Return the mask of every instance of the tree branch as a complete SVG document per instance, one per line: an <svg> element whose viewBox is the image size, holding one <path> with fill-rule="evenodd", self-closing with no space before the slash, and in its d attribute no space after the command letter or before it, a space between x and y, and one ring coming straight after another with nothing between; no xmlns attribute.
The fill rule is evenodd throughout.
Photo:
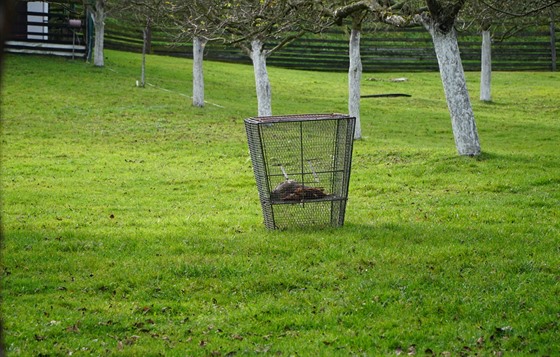
<svg viewBox="0 0 560 357"><path fill-rule="evenodd" d="M302 30L300 32L285 38L279 43L275 46L266 52L267 56L275 51L280 49L284 47L299 38L304 35L306 31Z"/></svg>
<svg viewBox="0 0 560 357"><path fill-rule="evenodd" d="M336 23L340 25L341 24L343 19L347 17L356 12L367 10L369 10L369 6L364 2L366 1L359 1L359 2L347 5L336 9L333 13Z"/></svg>
<svg viewBox="0 0 560 357"><path fill-rule="evenodd" d="M491 4L485 0L480 0L480 2L486 6L494 11L513 17L523 17L539 12L555 5L556 4L560 4L560 0L554 0L547 4L534 9L532 9L523 13L515 13L501 9L498 8Z"/></svg>

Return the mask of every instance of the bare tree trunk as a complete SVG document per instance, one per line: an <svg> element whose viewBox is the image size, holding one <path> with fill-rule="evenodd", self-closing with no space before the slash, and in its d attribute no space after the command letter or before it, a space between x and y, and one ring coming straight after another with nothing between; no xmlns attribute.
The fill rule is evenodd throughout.
<svg viewBox="0 0 560 357"><path fill-rule="evenodd" d="M146 31L144 28L143 33L143 41L142 54L141 73L140 85L139 86L143 88L145 87L145 74L146 54Z"/></svg>
<svg viewBox="0 0 560 357"><path fill-rule="evenodd" d="M152 34L151 17L149 20L149 23L146 29L147 33L146 34L146 41L145 39L146 45L146 53L148 54L152 54Z"/></svg>
<svg viewBox="0 0 560 357"><path fill-rule="evenodd" d="M491 49L491 35L489 30L483 30L482 33L481 61L481 70L480 93L480 100L482 101L491 102L491 80L492 72Z"/></svg>
<svg viewBox="0 0 560 357"><path fill-rule="evenodd" d="M141 74L141 78L140 85L143 89L145 86L146 59L146 55L148 44L149 39L150 23L151 19L148 16L145 28L143 30L143 40L142 55Z"/></svg>
<svg viewBox="0 0 560 357"><path fill-rule="evenodd" d="M100 67L104 67L104 35L105 17L106 17L104 5L104 0L96 0L95 11L93 11L94 19L95 38L94 47L94 65Z"/></svg>
<svg viewBox="0 0 560 357"><path fill-rule="evenodd" d="M438 60L442 82L451 118L456 147L459 155L472 156L479 155L481 151L475 120L474 114L470 100L456 36L456 32L453 28L447 33L443 33L435 28L434 22L426 25L432 37L436 54Z"/></svg>
<svg viewBox="0 0 560 357"><path fill-rule="evenodd" d="M193 39L193 106L198 107L204 107L204 85L203 62L204 50L207 40L196 35Z"/></svg>
<svg viewBox="0 0 560 357"><path fill-rule="evenodd" d="M253 63L257 97L258 107L258 116L272 116L271 101L271 87L266 65L266 53L263 48L264 45L262 41L258 40L253 40L251 43L251 58Z"/></svg>
<svg viewBox="0 0 560 357"><path fill-rule="evenodd" d="M356 118L356 125L354 135L354 139L361 139L360 105L360 97L362 70L362 65L360 51L360 43L361 31L358 29L352 29L351 32L349 44L349 50L350 54L349 57L350 65L349 63L348 82L349 94L348 105L349 115Z"/></svg>

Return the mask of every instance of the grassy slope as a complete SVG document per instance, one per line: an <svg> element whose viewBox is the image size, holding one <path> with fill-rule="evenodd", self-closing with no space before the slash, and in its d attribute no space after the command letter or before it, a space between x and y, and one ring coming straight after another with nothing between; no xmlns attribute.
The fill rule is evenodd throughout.
<svg viewBox="0 0 560 357"><path fill-rule="evenodd" d="M559 354L560 280L560 158L557 151L560 140L558 73L494 73L494 104L474 103L484 154L478 159L456 157L438 73L402 74L410 79L403 84L386 81L401 74L371 74L378 81L363 81L363 94L399 92L412 94L412 98L364 99L362 113L364 140L356 142L348 210L344 229L267 231L263 228L242 120L256 113L251 67L218 63L205 63L207 100L223 107L192 108L184 94L190 94L190 61L163 57L148 58L148 81L156 87L134 88L140 61L137 55L109 51L106 69L60 59L8 56L3 94L2 173L3 225L4 231L2 292L7 349L14 355L85 353L134 355L151 354L183 355L273 352L288 354L393 354L414 345L418 353L489 354L503 350L542 355ZM274 113L345 112L346 75L289 71L271 68ZM468 73L473 98L477 98L477 75Z"/></svg>

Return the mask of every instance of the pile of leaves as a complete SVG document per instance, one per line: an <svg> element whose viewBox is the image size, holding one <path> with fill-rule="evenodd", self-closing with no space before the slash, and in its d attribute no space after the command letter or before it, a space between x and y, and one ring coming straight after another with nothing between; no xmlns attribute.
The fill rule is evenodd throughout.
<svg viewBox="0 0 560 357"><path fill-rule="evenodd" d="M271 194L271 198L274 200L291 201L300 201L308 199L318 199L325 198L327 195L322 187L311 187L301 184L296 181L288 179L275 187Z"/></svg>

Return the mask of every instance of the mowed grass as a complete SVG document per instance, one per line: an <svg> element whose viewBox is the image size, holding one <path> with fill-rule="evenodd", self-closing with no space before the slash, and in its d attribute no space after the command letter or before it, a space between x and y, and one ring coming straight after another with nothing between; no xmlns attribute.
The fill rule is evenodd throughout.
<svg viewBox="0 0 560 357"><path fill-rule="evenodd" d="M478 102L478 73L467 74L483 150L480 158L457 157L438 73L365 73L362 94L407 93L411 98L362 99L363 140L355 142L349 200L344 228L269 230L264 228L242 120L257 113L251 66L205 62L207 107L191 107L191 61L149 55L146 89L134 87L140 71L140 56L107 50L106 68L99 69L79 61L25 56L8 56L2 91L2 314L7 352L11 355L266 355L559 355L560 345L560 75L556 73L494 73L492 104ZM274 114L346 112L346 74L271 69ZM407 77L408 82L392 83L394 77Z"/></svg>

